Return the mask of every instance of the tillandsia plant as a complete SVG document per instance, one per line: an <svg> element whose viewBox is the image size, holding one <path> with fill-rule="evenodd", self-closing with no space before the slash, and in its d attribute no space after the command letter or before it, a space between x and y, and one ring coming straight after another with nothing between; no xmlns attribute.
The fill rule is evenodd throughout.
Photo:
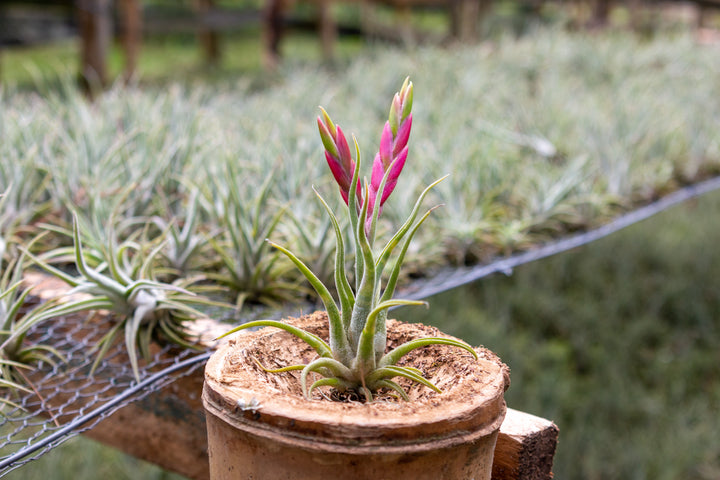
<svg viewBox="0 0 720 480"><path fill-rule="evenodd" d="M111 228L107 236L107 243L101 251L83 247L78 217L74 215L72 232L74 244L71 250L79 276L73 276L51 265L54 257L64 258L68 252L63 248L40 256L30 255L39 266L74 288L70 291L85 293L87 297L59 304L53 311L57 316L86 311L106 310L117 314L118 320L95 347L98 351L93 370L105 355L120 332L124 330L125 344L135 378L139 381L139 356L149 361L151 340L160 338L185 348L197 348L185 326L186 321L205 316L191 305L219 305L218 303L192 293L187 288L195 279L173 284L157 281L155 273L155 261L165 245L162 241L149 245L131 238L118 243Z"/></svg>
<svg viewBox="0 0 720 480"><path fill-rule="evenodd" d="M250 327L267 326L280 328L302 339L316 351L319 357L306 365L296 365L266 371L275 372L302 370L301 381L304 396L309 399L315 389L322 386L329 386L341 391L353 391L370 402L379 390L390 389L407 401L407 393L393 378L403 377L439 392L438 388L416 368L396 365L400 359L417 348L435 344L449 345L465 349L477 358L473 348L460 340L438 337L430 337L411 340L386 353L387 340L386 319L389 308L402 305L427 305L420 301L393 299L402 263L413 236L435 208L430 209L418 218L422 202L427 194L442 178L429 185L420 195L406 221L381 250L374 249L376 227L382 208L395 187L408 157L408 143L412 122L413 85L407 78L400 91L393 98L388 119L382 132L379 151L374 159L370 181L359 182L361 163L359 146L354 139L356 161L352 156L350 147L341 128L334 124L324 108L318 120L319 131L325 150L325 157L346 204L355 248L355 290L350 286L345 268L345 248L341 228L336 216L321 195L315 191L331 220L336 236L335 272L334 277L340 305L335 302L328 289L308 267L285 247L269 242L293 262L315 289L325 305L329 320L329 342L313 334L280 321L268 320L253 321L232 329L227 335ZM399 252L383 288L383 273L393 253L399 246ZM308 385L308 377L313 372L323 377Z"/></svg>
<svg viewBox="0 0 720 480"><path fill-rule="evenodd" d="M206 191L206 202L212 204L206 211L221 232L215 237L208 237L208 241L220 260L221 265L217 272L210 272L206 274L209 279L228 289L235 297L235 304L239 309L246 303L260 303L274 308L307 292L297 284L284 279L285 273L293 268L288 262L281 262L284 258L272 250L265 240L276 231L278 225L285 212L284 208L269 216L266 206L272 187L272 174L267 177L254 193L248 188L243 187L234 181L243 177L235 165L227 164L223 174L214 179L214 191Z"/></svg>
<svg viewBox="0 0 720 480"><path fill-rule="evenodd" d="M30 393L32 386L25 372L32 371L38 362L53 364L58 360L62 361L63 357L57 350L48 345L26 341L27 333L39 324L54 317L57 306L54 302L47 302L28 310L25 303L31 289L23 288L22 284L25 256L21 255L10 260L0 279L0 391L4 391L0 399L0 412L3 406L18 407L13 401L14 395L18 392Z"/></svg>

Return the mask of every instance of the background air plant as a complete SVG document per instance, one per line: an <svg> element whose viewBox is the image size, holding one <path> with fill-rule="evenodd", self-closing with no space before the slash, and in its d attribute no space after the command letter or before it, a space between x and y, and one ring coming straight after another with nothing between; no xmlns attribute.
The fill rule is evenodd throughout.
<svg viewBox="0 0 720 480"><path fill-rule="evenodd" d="M335 256L333 247L334 229L331 219L327 216L319 218L302 220L290 212L288 216L292 222L293 228L289 237L294 239L295 243L292 248L298 258L302 260L321 282L327 286L332 284L335 274ZM340 223L342 232L346 231L347 224Z"/></svg>
<svg viewBox="0 0 720 480"><path fill-rule="evenodd" d="M266 177L260 187L255 190L246 182L238 183L242 177L237 168L228 163L222 173L205 192L205 203L210 205L207 210L220 233L208 241L217 255L221 266L218 272L208 272L207 277L230 290L238 307L247 302L278 306L280 302L294 299L302 288L295 283L283 280L285 274L292 267L273 251L265 240L275 232L284 213L284 208L272 214L268 213L267 204L273 185L271 176Z"/></svg>
<svg viewBox="0 0 720 480"><path fill-rule="evenodd" d="M30 393L32 387L25 373L33 370L38 362L53 364L57 360L61 360L63 355L48 345L26 342L27 334L32 328L56 315L56 305L51 301L30 309L26 304L26 299L31 290L27 288L23 288L22 284L25 256L21 256L9 262L0 278L0 391L4 391L0 399L0 412L5 405L17 406L11 398L19 391Z"/></svg>
<svg viewBox="0 0 720 480"><path fill-rule="evenodd" d="M49 211L50 203L48 197L47 187L49 180L49 174L37 165L31 152L20 162L0 162L0 260L10 244L17 244L32 230L31 223Z"/></svg>
<svg viewBox="0 0 720 480"><path fill-rule="evenodd" d="M107 242L101 250L83 248L78 219L74 217L72 234L74 245L72 249L78 276L71 275L51 265L54 257L66 257L66 249L58 249L33 258L40 267L74 287L72 291L88 294L85 298L62 303L53 311L58 316L82 311L107 310L117 314L117 321L96 347L98 351L95 367L122 331L134 375L139 381L139 356L149 360L152 339L161 338L186 348L195 348L184 325L186 321L204 316L192 304L216 305L211 301L195 295L186 289L192 280L170 284L155 280L155 261L163 246L162 238L153 244L146 244L133 238L118 243L111 229L107 235Z"/></svg>
<svg viewBox="0 0 720 480"><path fill-rule="evenodd" d="M355 267L356 290L351 289L345 270L345 247L339 222L326 201L316 192L330 219L336 236L335 279L340 305L335 302L328 289L310 269L290 251L279 245L269 242L293 262L316 290L325 305L329 320L329 343L313 334L279 321L265 320L250 322L235 328L225 335L254 326L272 326L288 331L309 344L320 356L306 365L298 365L270 371L302 370L301 381L304 394L308 399L316 387L331 386L341 391L352 390L371 402L378 389L391 389L407 401L407 394L393 378L404 377L439 392L438 388L413 367L402 367L395 365L402 357L414 349L433 344L450 345L465 349L477 357L472 348L465 343L454 339L431 337L411 340L386 353L387 340L386 321L388 308L400 305L422 305L426 302L393 299L401 265L413 237L421 224L426 220L433 208L417 219L421 204L426 195L441 179L428 186L420 195L406 221L379 252L374 251L375 232L378 218L385 202L394 189L408 156L408 141L412 124L413 84L407 79L393 99L388 120L382 132L379 151L374 160L370 182L359 183L359 174L361 167L359 148L355 141L357 162L353 159L349 145L342 129L334 124L324 109L318 123L326 159L346 204L356 252ZM399 245L400 249L384 289L382 275L392 254ZM308 376L314 372L324 377L308 385Z"/></svg>
<svg viewBox="0 0 720 480"><path fill-rule="evenodd" d="M379 117L386 107L372 92L389 90L389 82L382 73L391 70L419 71L434 88L427 91L422 124L413 126L414 160L424 168L403 174L403 188L393 192L393 206L381 215L377 229L380 235L391 225L401 225L424 186L448 171L464 173L449 178L430 193L427 202L447 204L447 214L427 219L428 228L416 234L417 252L407 251L408 260L427 272L436 262L476 263L529 243L545 242L566 231L598 225L628 208L640 205L682 185L720 173L720 130L716 128L720 107L718 51L697 48L691 38L643 41L627 35L590 39L560 31L541 31L529 38L499 40L492 54L474 45L455 49L421 48L411 57L391 49L355 59L345 71L319 79L315 68L297 68L282 86L253 91L236 83L230 88L211 86L111 89L91 105L69 85L62 91L38 95L10 88L0 95L0 191L25 197L22 202L8 201L5 217L18 205L28 209L31 229L39 221L70 228L71 210L83 218L106 217L108 201L125 195L120 212L127 217L169 219L156 200L166 196L174 206L179 191L189 184L198 185L206 199L205 191L230 180L222 176L226 156L241 152L240 181L232 180L249 210L269 172L273 171L271 193L258 211L262 219L273 219L279 203L309 229L324 212L305 186L312 182L324 192L331 175L321 176L322 162L307 162L318 154L321 146L310 141L313 124L297 121L312 114L306 98L317 98L324 104L337 97L336 114L355 126L358 137L369 138L381 126L361 119ZM236 266L247 261L251 267L258 249L279 265L291 266L280 253L274 258L260 231L252 249L235 249L226 233L216 238ZM273 283L288 280L278 269L260 269L262 295L287 289ZM199 232L234 229L223 217L203 210ZM282 225L271 235L312 263L303 246L288 237L292 229ZM53 247L70 236L48 235L43 239ZM209 248L212 262L219 263L219 253ZM437 231L443 232L442 242L437 242Z"/></svg>
<svg viewBox="0 0 720 480"><path fill-rule="evenodd" d="M202 231L204 226L202 222L198 196L200 191L194 187L189 194L186 202L181 202L177 212L170 217L155 215L149 219L160 231L165 240L161 254L172 278L185 278L194 274L208 269L208 256L209 244L206 237L213 234ZM165 204L161 211L172 213L173 209L169 204Z"/></svg>

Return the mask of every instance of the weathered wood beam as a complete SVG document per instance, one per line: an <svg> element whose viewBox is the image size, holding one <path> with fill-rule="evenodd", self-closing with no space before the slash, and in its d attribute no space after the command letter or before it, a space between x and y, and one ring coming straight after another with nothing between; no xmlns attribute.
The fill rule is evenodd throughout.
<svg viewBox="0 0 720 480"><path fill-rule="evenodd" d="M558 439L559 430L557 426L549 420L509 408L498 437L493 465L493 480L545 480L553 478L552 467Z"/></svg>
<svg viewBox="0 0 720 480"><path fill-rule="evenodd" d="M283 18L285 7L283 0L265 0L262 15L262 39L261 37L263 63L264 67L269 70L274 70L278 65L280 58L280 44L283 33Z"/></svg>

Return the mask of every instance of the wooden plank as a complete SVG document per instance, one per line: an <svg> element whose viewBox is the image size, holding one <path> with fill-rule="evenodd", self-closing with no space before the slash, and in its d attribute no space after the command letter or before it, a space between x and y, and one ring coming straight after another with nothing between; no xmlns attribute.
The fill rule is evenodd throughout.
<svg viewBox="0 0 720 480"><path fill-rule="evenodd" d="M543 480L553 478L552 471L553 460L557 445L559 430L555 424L546 419L512 409L508 409L498 437L493 465L493 480Z"/></svg>

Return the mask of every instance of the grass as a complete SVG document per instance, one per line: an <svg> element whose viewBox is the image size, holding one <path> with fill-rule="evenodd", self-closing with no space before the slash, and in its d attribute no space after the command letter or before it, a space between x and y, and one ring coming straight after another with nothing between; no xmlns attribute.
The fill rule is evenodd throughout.
<svg viewBox="0 0 720 480"><path fill-rule="evenodd" d="M473 344L483 344L496 351L511 368L512 383L506 397L509 406L554 420L561 430L554 470L557 478L688 479L717 479L720 475L720 371L717 367L720 361L720 254L714 246L720 222L716 213L720 207L720 194L715 192L578 250L517 268L511 277L495 276L429 299L430 310L399 310L396 316L402 320L432 324Z"/></svg>
<svg viewBox="0 0 720 480"><path fill-rule="evenodd" d="M220 36L221 61L217 64L206 64L196 38L190 35L156 36L145 39L141 49L138 65L139 80L145 85L162 85L173 79L188 84L206 83L217 84L233 84L238 75L254 77L259 84L267 79L262 67L261 34L258 27L250 27L244 31ZM63 77L74 76L79 67L79 48L77 40L67 40L48 45L0 49L0 85L27 90L63 81ZM315 35L301 32L290 32L282 46L281 51L286 60L297 64L322 62L320 43ZM358 37L347 37L337 44L336 61L341 62L359 53L367 43ZM125 60L122 46L114 42L109 50L108 63L110 77L119 79L123 71Z"/></svg>

